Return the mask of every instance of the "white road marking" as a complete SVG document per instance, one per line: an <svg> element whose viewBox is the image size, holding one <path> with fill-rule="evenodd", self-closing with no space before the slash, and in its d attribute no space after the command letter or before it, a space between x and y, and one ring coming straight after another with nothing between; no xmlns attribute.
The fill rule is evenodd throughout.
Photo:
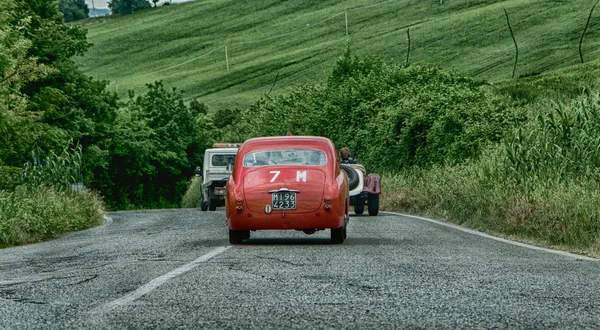
<svg viewBox="0 0 600 330"><path fill-rule="evenodd" d="M200 264L225 251L232 246L226 246L224 247L219 247L213 250L193 261L187 264L173 270L161 276L156 278L134 291L120 298L105 304L94 310L96 312L107 312L117 307L120 307L129 304L154 290L171 279L191 270Z"/></svg>
<svg viewBox="0 0 600 330"><path fill-rule="evenodd" d="M531 249L557 254L578 260L593 261L600 261L597 259L593 258L568 252L535 246L502 238L493 236L488 234L473 230L449 223L441 221L418 216L394 212L386 212L386 213L408 217L417 219L433 223L451 228L475 235L514 245Z"/></svg>

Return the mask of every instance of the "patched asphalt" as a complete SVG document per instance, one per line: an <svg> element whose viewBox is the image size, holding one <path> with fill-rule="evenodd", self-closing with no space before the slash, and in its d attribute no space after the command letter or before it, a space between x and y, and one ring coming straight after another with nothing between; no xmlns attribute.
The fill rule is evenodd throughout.
<svg viewBox="0 0 600 330"><path fill-rule="evenodd" d="M112 221L93 229L71 234L49 242L0 250L0 329L306 329L477 329L567 329L600 328L600 262L506 243L416 218L384 213L376 217L352 215L345 244L330 244L328 230L311 235L293 231L273 231L253 232L249 241L230 248L223 210L212 212L189 209L119 212L109 213Z"/></svg>

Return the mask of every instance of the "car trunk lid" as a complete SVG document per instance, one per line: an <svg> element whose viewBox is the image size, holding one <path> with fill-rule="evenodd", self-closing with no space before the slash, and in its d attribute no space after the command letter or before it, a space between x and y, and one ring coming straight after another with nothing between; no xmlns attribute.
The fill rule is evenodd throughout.
<svg viewBox="0 0 600 330"><path fill-rule="evenodd" d="M322 204L325 180L325 173L322 168L291 167L287 168L278 168L269 166L256 169L247 172L243 179L244 193L246 203L250 212L279 212L281 211L299 213L316 211Z"/></svg>

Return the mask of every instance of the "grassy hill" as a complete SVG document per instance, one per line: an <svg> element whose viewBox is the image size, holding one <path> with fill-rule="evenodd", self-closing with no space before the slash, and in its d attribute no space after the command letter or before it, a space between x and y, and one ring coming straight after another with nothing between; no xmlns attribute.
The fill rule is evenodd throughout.
<svg viewBox="0 0 600 330"><path fill-rule="evenodd" d="M508 28L504 8L508 13L520 53L515 76L533 75L580 64L579 41L590 11L596 0L561 1L555 0L447 0L441 5L439 0L406 0L374 1L364 0L304 1L267 0L239 1L223 0L199 1L150 9L127 16L92 19L82 22L88 30L88 40L95 45L79 61L84 72L96 78L111 81L111 87L123 97L130 88L138 93L146 91L145 84L161 79L165 84L185 91L186 99L197 98L209 105L211 111L222 108L244 108L264 94L277 95L299 84L319 81L326 76L349 42L353 54L377 56L389 62L406 63L410 28L410 63L433 63L443 68L462 71L476 78L499 82L511 79L514 61L514 45ZM600 7L593 13L581 50L587 63L600 57Z"/></svg>

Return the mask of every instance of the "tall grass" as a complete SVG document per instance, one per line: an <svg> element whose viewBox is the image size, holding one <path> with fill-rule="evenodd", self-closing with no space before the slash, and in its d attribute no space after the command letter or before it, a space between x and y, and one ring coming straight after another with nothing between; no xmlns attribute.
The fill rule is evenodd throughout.
<svg viewBox="0 0 600 330"><path fill-rule="evenodd" d="M32 161L24 165L20 172L13 169L5 173L12 173L13 180L9 183L5 183L0 191L0 247L5 247L33 243L51 239L70 232L85 229L102 223L104 212L104 205L100 198L94 193L77 184L82 183L81 164L81 147L73 149L65 148L61 154L52 153L43 159L38 153L32 152Z"/></svg>
<svg viewBox="0 0 600 330"><path fill-rule="evenodd" d="M52 187L57 190L67 190L74 189L76 185L83 183L82 166L82 150L80 145L72 149L65 147L61 153L57 154L53 151L46 157L42 158L39 152L31 151L31 161L25 164L21 176L22 183L33 189L42 185L46 185Z"/></svg>
<svg viewBox="0 0 600 330"><path fill-rule="evenodd" d="M397 174L384 174L382 179L385 189L381 204L384 209L420 214L441 218L480 230L514 236L554 245L585 250L589 253L600 255L600 131L600 97L595 93L584 100L568 105L557 105L553 108L537 114L537 120L523 128L517 129L503 143L490 146L479 160L472 160L459 165L441 165L426 169L413 168Z"/></svg>
<svg viewBox="0 0 600 330"><path fill-rule="evenodd" d="M78 191L74 193L65 191L60 191L47 186L40 186L35 189L30 189L25 186L19 186L13 191L0 190L0 247L5 247L39 242L57 237L63 234L92 227L102 223L104 212L103 204L100 198L92 192L86 191Z"/></svg>
<svg viewBox="0 0 600 330"><path fill-rule="evenodd" d="M485 166L482 161L458 166L439 166L426 170L384 175L382 179L385 189L382 198L382 209L391 210L440 218L479 230L530 239L554 245L563 245L583 249L596 247L600 249L600 205L597 201L600 196L600 185L582 180L556 181L535 181L526 186L512 180L502 180L484 175L481 168Z"/></svg>
<svg viewBox="0 0 600 330"><path fill-rule="evenodd" d="M536 178L564 180L574 178L585 177L592 181L598 181L600 165L600 98L596 92L577 102L571 106L557 105L552 109L538 114L535 120L522 128L518 128L506 142L505 146L508 158L508 167L514 178L521 182Z"/></svg>

